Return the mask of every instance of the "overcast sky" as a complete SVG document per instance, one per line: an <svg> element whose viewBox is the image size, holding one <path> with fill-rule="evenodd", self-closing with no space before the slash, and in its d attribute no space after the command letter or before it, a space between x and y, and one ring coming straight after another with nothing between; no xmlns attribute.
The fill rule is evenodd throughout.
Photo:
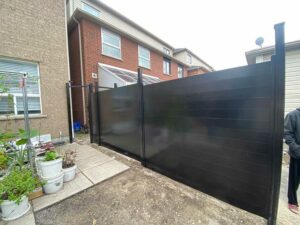
<svg viewBox="0 0 300 225"><path fill-rule="evenodd" d="M263 46L274 45L274 35L273 24L285 21L286 35L286 41L300 40L300 0L209 0L126 0L122 1L118 0L101 0L106 4L124 15L176 48L184 47L188 48L217 70L239 66L246 65L245 51L257 48L254 40L261 35L265 40Z"/></svg>

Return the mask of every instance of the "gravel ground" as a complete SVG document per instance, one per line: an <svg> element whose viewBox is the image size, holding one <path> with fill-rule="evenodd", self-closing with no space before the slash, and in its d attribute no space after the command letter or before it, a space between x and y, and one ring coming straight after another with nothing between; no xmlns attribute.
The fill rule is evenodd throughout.
<svg viewBox="0 0 300 225"><path fill-rule="evenodd" d="M266 220L255 215L239 209L200 192L141 166L139 162L110 150L101 147L100 150L106 154L114 157L118 160L130 166L129 170L123 173L53 206L38 212L35 215L37 225L63 225L67 224L86 225L126 225L149 225L153 224L157 225L168 224L172 225L181 224L185 225L196 224L243 224L247 225L260 224L266 224Z"/></svg>

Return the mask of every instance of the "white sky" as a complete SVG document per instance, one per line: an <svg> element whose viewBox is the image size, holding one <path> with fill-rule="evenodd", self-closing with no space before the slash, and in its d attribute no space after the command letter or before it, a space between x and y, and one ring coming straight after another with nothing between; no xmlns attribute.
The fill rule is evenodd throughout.
<svg viewBox="0 0 300 225"><path fill-rule="evenodd" d="M291 41L300 40L300 0L205 0L128 0L101 0L106 4L124 15L174 47L179 48L184 47L188 48L217 70L246 65L245 51L257 48L254 40L261 35L265 40L263 46L274 45L274 31L273 27L275 23L285 22L286 42Z"/></svg>

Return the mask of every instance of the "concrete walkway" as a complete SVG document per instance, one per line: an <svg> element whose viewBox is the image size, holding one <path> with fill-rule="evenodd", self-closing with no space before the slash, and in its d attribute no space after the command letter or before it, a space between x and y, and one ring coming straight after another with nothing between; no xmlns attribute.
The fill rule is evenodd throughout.
<svg viewBox="0 0 300 225"><path fill-rule="evenodd" d="M0 221L0 225L35 225L35 221L33 213L46 208L52 205L62 201L80 192L127 170L129 167L122 163L114 159L114 157L110 157L91 147L87 145L82 145L75 143L60 147L60 151L63 151L69 148L75 148L77 153L77 171L75 179L71 181L64 184L63 189L58 192L54 194L49 195L45 195L32 201L32 210L24 216L17 220L12 221L8 222Z"/></svg>

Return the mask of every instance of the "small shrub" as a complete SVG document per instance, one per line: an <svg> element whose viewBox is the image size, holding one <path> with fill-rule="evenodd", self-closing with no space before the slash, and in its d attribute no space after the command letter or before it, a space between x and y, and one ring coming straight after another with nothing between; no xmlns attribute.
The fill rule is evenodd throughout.
<svg viewBox="0 0 300 225"><path fill-rule="evenodd" d="M20 170L19 169L15 169L10 172L10 174L5 177L1 182L0 180L0 202L1 204L4 200L8 200L16 202L18 204L20 203L23 196L26 196L35 189L38 182L36 177L33 175L32 171L28 169L24 169Z"/></svg>
<svg viewBox="0 0 300 225"><path fill-rule="evenodd" d="M8 158L6 154L4 153L6 152L0 151L0 170L5 170L8 166Z"/></svg>
<svg viewBox="0 0 300 225"><path fill-rule="evenodd" d="M45 154L45 156L44 160L47 161L51 161L57 159L58 157L57 153L54 151L47 151Z"/></svg>
<svg viewBox="0 0 300 225"><path fill-rule="evenodd" d="M69 168L75 165L76 155L76 151L71 149L67 150L66 151L63 158L63 168Z"/></svg>

